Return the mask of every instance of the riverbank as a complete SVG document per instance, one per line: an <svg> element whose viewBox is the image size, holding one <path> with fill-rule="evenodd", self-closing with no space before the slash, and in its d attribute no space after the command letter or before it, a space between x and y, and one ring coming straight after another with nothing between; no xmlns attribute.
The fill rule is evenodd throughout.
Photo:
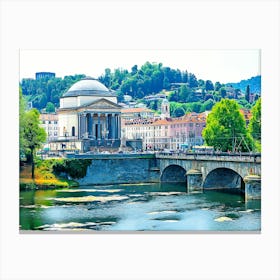
<svg viewBox="0 0 280 280"><path fill-rule="evenodd" d="M68 180L70 179L60 177L54 174L52 171L51 165L42 163L37 167L35 167L35 175L33 180L31 177L31 165L29 164L24 164L20 169L20 175L19 180L20 190L41 189L46 189L65 188L78 187L79 183L73 180Z"/></svg>

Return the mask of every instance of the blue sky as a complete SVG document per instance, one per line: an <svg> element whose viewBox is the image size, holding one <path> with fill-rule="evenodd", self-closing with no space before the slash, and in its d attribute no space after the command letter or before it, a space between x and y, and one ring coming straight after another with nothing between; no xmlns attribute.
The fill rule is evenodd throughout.
<svg viewBox="0 0 280 280"><path fill-rule="evenodd" d="M46 71L55 72L57 77L64 77L65 75L84 74L97 78L103 73L105 68L109 68L113 70L117 68L121 68L130 70L132 66L136 64L139 66L143 65L146 61L153 62L162 62L164 66L169 66L173 68L194 73L198 79L217 81L222 83L231 82L238 82L243 79L247 79L260 74L260 50L255 49L240 50L238 50L20 50L20 79L25 78L35 78L35 72Z"/></svg>

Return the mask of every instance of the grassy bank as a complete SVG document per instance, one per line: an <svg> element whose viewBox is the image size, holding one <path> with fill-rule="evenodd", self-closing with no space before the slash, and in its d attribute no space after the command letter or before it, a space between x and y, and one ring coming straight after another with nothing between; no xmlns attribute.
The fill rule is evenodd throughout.
<svg viewBox="0 0 280 280"><path fill-rule="evenodd" d="M31 165L27 164L21 167L19 180L20 182L20 190L27 189L38 189L61 188L78 187L78 182L60 176L54 175L53 168L54 160L42 160L36 162L35 173L35 177L33 180L31 177Z"/></svg>

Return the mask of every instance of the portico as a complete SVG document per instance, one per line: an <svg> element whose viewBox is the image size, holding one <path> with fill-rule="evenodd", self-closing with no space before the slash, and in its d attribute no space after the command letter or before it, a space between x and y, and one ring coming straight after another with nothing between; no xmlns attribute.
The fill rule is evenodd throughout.
<svg viewBox="0 0 280 280"><path fill-rule="evenodd" d="M111 113L103 112L94 112L84 111L78 113L78 139L84 139L103 140L101 139L110 140L115 140L120 138L120 131L121 127L120 114L116 112Z"/></svg>

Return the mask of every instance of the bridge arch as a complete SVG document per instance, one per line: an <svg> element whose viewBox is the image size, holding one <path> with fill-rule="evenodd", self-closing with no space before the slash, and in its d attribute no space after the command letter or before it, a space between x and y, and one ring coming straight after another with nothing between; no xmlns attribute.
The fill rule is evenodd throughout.
<svg viewBox="0 0 280 280"><path fill-rule="evenodd" d="M245 186L244 180L240 174L234 170L230 168L223 167L219 167L212 170L208 173L203 183L203 188L204 190L217 189L237 189L244 190Z"/></svg>
<svg viewBox="0 0 280 280"><path fill-rule="evenodd" d="M175 182L177 183L186 182L186 171L182 166L174 164L170 164L172 165L167 166L162 172L160 179L161 182Z"/></svg>

